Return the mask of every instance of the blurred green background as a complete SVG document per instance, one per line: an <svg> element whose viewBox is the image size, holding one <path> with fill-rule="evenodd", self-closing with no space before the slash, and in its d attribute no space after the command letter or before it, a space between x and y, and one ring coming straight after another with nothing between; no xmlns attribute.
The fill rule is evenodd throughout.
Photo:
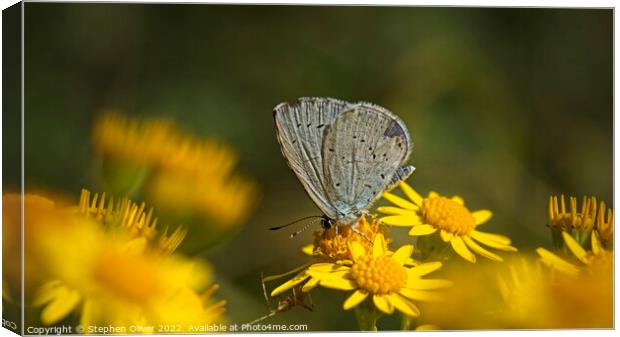
<svg viewBox="0 0 620 337"><path fill-rule="evenodd" d="M612 205L613 131L613 14L612 10L578 9L506 9L379 7L340 7L25 3L25 178L27 190L58 190L77 200L81 187L94 188L90 134L93 121L103 110L115 109L132 116L162 116L171 118L190 133L222 139L240 154L239 170L256 178L263 195L253 215L237 234L214 248L200 253L213 263L231 321L241 324L267 313L258 275L284 272L306 261L298 249L313 239L311 230L291 240L287 235L294 229L273 232L266 229L319 212L283 160L275 136L271 111L276 104L303 96L329 96L351 101L364 100L384 106L401 116L408 126L415 146L410 161L417 169L409 182L424 195L430 190L463 196L471 209L489 208L495 215L482 229L509 235L521 251L552 243L546 224L549 194L594 195ZM314 293L315 311L311 313L299 308L264 322L308 323L310 330L357 330L352 312L342 313L343 292L320 290ZM380 328L398 328L398 319L380 320ZM394 229L395 241L406 241L406 230ZM190 233L187 240L201 240Z"/></svg>

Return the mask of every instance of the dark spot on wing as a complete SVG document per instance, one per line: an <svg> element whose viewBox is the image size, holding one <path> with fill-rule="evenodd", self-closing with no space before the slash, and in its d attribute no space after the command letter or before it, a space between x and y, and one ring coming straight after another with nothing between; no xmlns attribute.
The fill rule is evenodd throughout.
<svg viewBox="0 0 620 337"><path fill-rule="evenodd" d="M384 174L380 174L381 178L384 179L385 179L385 175Z"/></svg>
<svg viewBox="0 0 620 337"><path fill-rule="evenodd" d="M344 160L345 158L345 156L342 156L341 159Z"/></svg>
<svg viewBox="0 0 620 337"><path fill-rule="evenodd" d="M308 129L311 125L311 123L307 124L307 125Z"/></svg>
<svg viewBox="0 0 620 337"><path fill-rule="evenodd" d="M328 151L330 152L334 152L334 149L333 148L329 148Z"/></svg>
<svg viewBox="0 0 620 337"><path fill-rule="evenodd" d="M357 136L355 135L354 134L353 139L357 139Z"/></svg>
<svg viewBox="0 0 620 337"><path fill-rule="evenodd" d="M406 138L405 132L402 128L397 122L396 120L392 120L386 129L384 133L384 136L392 138L394 137L401 136L404 138Z"/></svg>
<svg viewBox="0 0 620 337"><path fill-rule="evenodd" d="M372 157L374 159L376 159L376 154L373 154Z"/></svg>
<svg viewBox="0 0 620 337"><path fill-rule="evenodd" d="M320 124L316 127L318 128L322 128L324 125L325 124Z"/></svg>
<svg viewBox="0 0 620 337"><path fill-rule="evenodd" d="M301 125L301 123L298 123L297 125L298 129Z"/></svg>
<svg viewBox="0 0 620 337"><path fill-rule="evenodd" d="M339 187L340 185L340 183L336 183L335 186Z"/></svg>
<svg viewBox="0 0 620 337"><path fill-rule="evenodd" d="M369 188L373 187L372 186L368 184L364 184L365 187Z"/></svg>
<svg viewBox="0 0 620 337"><path fill-rule="evenodd" d="M294 144L298 141L295 139L293 141L292 139L292 144Z"/></svg>

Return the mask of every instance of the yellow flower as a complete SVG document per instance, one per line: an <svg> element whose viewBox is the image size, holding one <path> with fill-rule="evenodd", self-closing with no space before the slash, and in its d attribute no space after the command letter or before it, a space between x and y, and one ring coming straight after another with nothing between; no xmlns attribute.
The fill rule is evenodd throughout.
<svg viewBox="0 0 620 337"><path fill-rule="evenodd" d="M370 296L375 306L384 313L391 314L396 309L408 316L417 316L421 313L413 301L433 301L439 298L436 293L428 291L450 286L450 282L444 280L422 279L422 277L440 268L442 264L438 262L423 263L413 267L408 267L404 264L413 252L413 246L409 245L402 246L391 255L386 248L385 237L381 234L377 234L373 239L372 253L370 253L357 241L350 242L350 248L352 256L352 265L348 266L332 263L318 263L309 267L308 274L319 280L321 286L328 288L346 291L355 290L344 302L343 309L347 310L356 306Z"/></svg>
<svg viewBox="0 0 620 337"><path fill-rule="evenodd" d="M574 229L581 230L591 230L594 224L594 220L596 216L596 199L593 197L583 197L581 211L578 210L577 205L577 199L571 196L569 199L570 201L570 212L567 212L564 195L561 195L558 203L558 196L551 196L549 199L549 227L562 231L566 231L570 232Z"/></svg>
<svg viewBox="0 0 620 337"><path fill-rule="evenodd" d="M598 212L596 220L596 224L595 228L600 240L603 247L609 249L613 248L613 212L610 207L607 211L607 217L605 217L605 203L601 201Z"/></svg>
<svg viewBox="0 0 620 337"><path fill-rule="evenodd" d="M555 270L572 276L576 276L584 271L588 273L605 274L611 275L613 271L613 252L603 248L596 234L591 235L591 250L587 251L570 235L564 231L561 234L566 246L576 259L581 262L581 267L565 260L544 248L537 248L537 252L541 259L542 263Z"/></svg>
<svg viewBox="0 0 620 337"><path fill-rule="evenodd" d="M323 231L315 232L315 237L312 254L321 260L325 262L351 261L352 259L349 243L353 241L360 243L368 251L372 251L372 243L369 238L373 238L376 234L381 233L385 234L387 228L384 226L372 216L366 217L366 216L361 217L354 230L349 225L329 228Z"/></svg>
<svg viewBox="0 0 620 337"><path fill-rule="evenodd" d="M564 242L561 236L561 232L566 232L573 236L581 245L587 245L592 230L596 230L604 247L610 248L613 240L613 213L611 209L606 210L606 204L601 201L597 210L597 200L593 197L584 197L581 205L581 209L578 209L576 197L569 197L570 209L567 209L565 201L564 195L560 195L559 201L557 196L551 196L549 199L549 220L548 224L551 229L556 247L563 247Z"/></svg>
<svg viewBox="0 0 620 337"><path fill-rule="evenodd" d="M481 261L474 266L462 264L454 261L445 267L442 277L454 281L454 286L445 290L444 301L437 303L425 303L420 306L424 314L424 322L435 324L444 329L452 330L501 329L555 329L578 328L608 328L613 326L613 279L611 275L581 273L578 277L570 277L562 273L554 272L540 263L540 259L533 255L511 254L500 264L490 261Z"/></svg>
<svg viewBox="0 0 620 337"><path fill-rule="evenodd" d="M71 313L79 310L81 327L109 325L124 327L135 325L144 326L175 322L185 332L191 319L193 324L220 322L224 301L212 301L210 297L218 286L214 285L206 288L213 273L208 265L198 260L189 259L173 252L186 234L180 228L168 236L166 231L158 233L152 211L145 212L145 204L139 206L126 199L114 202L96 194L91 199L90 192L83 189L78 208L52 210L39 214L38 219L46 224L31 244L36 246L36 259L45 263L45 273L49 281L44 283L34 295L33 305L42 306L41 321L47 325L56 323Z"/></svg>
<svg viewBox="0 0 620 337"><path fill-rule="evenodd" d="M2 200L2 251L3 267L2 271L3 285L3 296L18 298L21 292L28 294L33 292L44 277L41 266L45 263L34 258L34 247L33 242L51 221L43 221L48 213L55 208L55 202L43 196L29 193L23 195L14 193L4 193ZM23 216L24 242L29 243L23 246L23 257L21 252L22 244L21 232L22 224L22 201L23 203ZM24 265L23 272L24 272L23 285L21 276L22 268L22 257Z"/></svg>
<svg viewBox="0 0 620 337"><path fill-rule="evenodd" d="M482 247L479 243L495 249L512 252L517 251L515 247L511 246L511 240L505 236L479 231L477 227L490 219L493 214L488 210L480 210L472 212L466 208L463 199L457 196L450 198L431 192L426 198L422 198L418 193L405 182L401 182L399 186L410 201L404 199L389 192L384 192L383 197L397 206L387 206L379 207L378 211L388 215L381 218L382 222L394 226L412 227L408 235L413 236L424 236L438 233L442 241L450 244L455 252L469 262L476 262L475 253L495 261L503 261L500 256Z"/></svg>
<svg viewBox="0 0 620 337"><path fill-rule="evenodd" d="M297 273L297 275L274 289L270 295L274 296L278 295L302 283L302 291L307 292L314 288L318 285L318 280L310 275L308 271L313 264L320 263L352 264L352 253L350 247L350 242L357 242L368 252L372 252L373 246L369 238L373 238L379 233L384 234L387 228L378 221L375 216L362 216L358 222L354 231L350 225L341 225L337 228L333 227L321 231L315 232L314 244L304 246L301 251L314 258L312 261L290 271L286 273L267 277L264 281L269 281L295 273ZM407 263L412 265L416 262L408 258ZM385 247L387 250L387 242L384 241Z"/></svg>
<svg viewBox="0 0 620 337"><path fill-rule="evenodd" d="M95 123L93 134L93 141L96 152L115 163L126 163L146 168L146 170L138 170L131 176L130 182L121 184L124 193L138 185L143 188L145 197L161 211L177 214L196 214L208 217L214 224L226 227L237 225L245 221L257 198L257 187L254 181L233 171L237 160L236 153L229 147L211 138L199 138L185 134L169 121L160 119L146 120L131 119L117 113L104 113ZM120 181L129 174L125 173L116 176ZM130 170L125 166L120 166L126 170Z"/></svg>

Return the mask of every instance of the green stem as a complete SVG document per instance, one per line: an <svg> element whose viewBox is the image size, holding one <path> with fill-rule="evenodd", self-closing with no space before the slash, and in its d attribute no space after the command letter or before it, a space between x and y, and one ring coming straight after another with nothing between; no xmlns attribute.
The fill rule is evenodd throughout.
<svg viewBox="0 0 620 337"><path fill-rule="evenodd" d="M401 324L401 331L410 330L415 330L415 319L412 317L404 314L402 315Z"/></svg>
<svg viewBox="0 0 620 337"><path fill-rule="evenodd" d="M417 249L421 252L422 260L427 261L431 260L436 261L444 261L450 258L452 252L451 247L449 243L444 242L440 239L438 234L432 234L434 235L419 236L416 241Z"/></svg>
<svg viewBox="0 0 620 337"><path fill-rule="evenodd" d="M358 324L360 331L377 331L376 323L381 314L374 306L371 301L367 300L355 307L355 313Z"/></svg>

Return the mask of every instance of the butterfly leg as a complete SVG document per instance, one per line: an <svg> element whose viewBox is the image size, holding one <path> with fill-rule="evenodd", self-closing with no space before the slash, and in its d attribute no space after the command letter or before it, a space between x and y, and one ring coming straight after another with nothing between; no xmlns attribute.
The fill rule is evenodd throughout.
<svg viewBox="0 0 620 337"><path fill-rule="evenodd" d="M271 304L268 297L266 287L263 273L261 271L261 280L263 292L264 297L267 304L269 308L271 308Z"/></svg>

